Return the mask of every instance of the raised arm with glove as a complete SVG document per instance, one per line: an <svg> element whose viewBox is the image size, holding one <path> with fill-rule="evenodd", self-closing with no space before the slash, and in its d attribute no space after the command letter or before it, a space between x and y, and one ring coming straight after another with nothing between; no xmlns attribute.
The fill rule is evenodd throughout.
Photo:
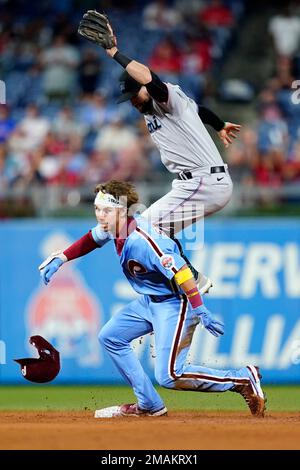
<svg viewBox="0 0 300 470"><path fill-rule="evenodd" d="M141 85L145 85L151 97L157 101L163 103L168 101L168 89L164 82L146 66L136 61L129 58L117 50L117 40L107 16L94 10L89 10L84 15L79 25L78 32L81 36L99 45L106 50L107 54L125 68L129 75ZM207 108L199 105L198 110L199 116L204 123L212 126L218 133L218 135L226 148L232 143L232 139L236 138L235 132L239 132L241 127L240 125L229 122L222 121L217 115Z"/></svg>

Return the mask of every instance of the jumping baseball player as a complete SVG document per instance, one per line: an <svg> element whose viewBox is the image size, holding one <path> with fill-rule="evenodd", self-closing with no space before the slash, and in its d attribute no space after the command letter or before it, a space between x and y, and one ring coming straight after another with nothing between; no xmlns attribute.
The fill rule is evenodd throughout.
<svg viewBox="0 0 300 470"><path fill-rule="evenodd" d="M170 172L176 175L172 185L172 190L146 210L143 215L160 227L170 236L175 239L174 235L206 215L219 211L229 202L232 192L232 182L226 165L204 125L209 124L217 131L226 148L236 136L235 131L240 131L240 125L222 121L209 109L198 105L181 90L179 86L163 82L146 66L127 57L118 50L116 37L106 15L90 10L83 16L78 29L79 34L104 48L109 56L119 63L125 70L121 77L121 95L119 103L130 99L133 106L143 114L151 136L160 151L162 162ZM208 291L213 282L205 276L198 274L188 262L196 276L201 294ZM181 255L184 256L179 241L175 240L179 247Z"/></svg>
<svg viewBox="0 0 300 470"><path fill-rule="evenodd" d="M95 418L110 418L116 416L161 416L167 414L167 408L144 371L130 344L133 339L154 331L156 354L155 375L159 385L176 390L190 390L202 392L221 392L230 391L239 393L244 397L253 415L264 416L265 402L264 395L260 385L259 369L251 364L238 370L218 370L185 363L196 326L200 323L213 335L217 337L223 334L223 324L215 319L204 305L192 273L183 259L175 242L162 232L158 231L148 220L142 217L128 217L128 207L138 202L138 195L130 183L112 181L105 184L97 186L94 204L98 225L64 251L52 255L40 266L41 276L45 284L48 284L55 272L66 262L84 255L113 240L124 273L132 287L140 296L109 320L100 332L99 339L123 377L132 387L138 403L111 407L95 411ZM100 265L99 275L105 277L105 267Z"/></svg>

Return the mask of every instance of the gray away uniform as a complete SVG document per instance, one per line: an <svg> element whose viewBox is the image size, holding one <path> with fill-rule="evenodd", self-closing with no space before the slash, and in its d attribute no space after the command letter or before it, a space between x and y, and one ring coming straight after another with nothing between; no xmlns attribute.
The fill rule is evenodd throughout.
<svg viewBox="0 0 300 470"><path fill-rule="evenodd" d="M221 209L229 202L232 192L232 182L227 167L199 116L197 104L182 91L180 87L167 83L169 98L167 104L162 104L153 100L155 115L145 114L145 121L152 138L160 152L162 162L171 173L179 174L180 179L173 179L172 190L148 208L141 216L151 219L152 223L161 227L163 231L170 235L170 227L173 226L173 233L177 233L202 217L213 213Z"/></svg>

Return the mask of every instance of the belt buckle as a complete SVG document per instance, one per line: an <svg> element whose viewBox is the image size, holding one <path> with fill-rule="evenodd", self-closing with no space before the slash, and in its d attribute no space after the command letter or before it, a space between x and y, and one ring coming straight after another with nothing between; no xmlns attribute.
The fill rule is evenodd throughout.
<svg viewBox="0 0 300 470"><path fill-rule="evenodd" d="M226 173L226 169L224 165L219 165L221 166L217 166L211 167L210 173L213 174Z"/></svg>
<svg viewBox="0 0 300 470"><path fill-rule="evenodd" d="M189 180L191 176L189 178L188 174L191 175L191 172L186 170L187 171L182 171L178 174L180 179L183 180Z"/></svg>

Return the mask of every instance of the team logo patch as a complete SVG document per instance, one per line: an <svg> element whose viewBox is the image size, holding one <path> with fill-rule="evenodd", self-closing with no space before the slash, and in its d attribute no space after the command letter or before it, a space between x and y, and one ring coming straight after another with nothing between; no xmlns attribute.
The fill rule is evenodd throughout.
<svg viewBox="0 0 300 470"><path fill-rule="evenodd" d="M160 258L160 262L161 264L164 268L169 270L173 268L175 263L174 260L174 258L170 255L164 255Z"/></svg>
<svg viewBox="0 0 300 470"><path fill-rule="evenodd" d="M145 274L147 271L147 270L142 264L135 260L131 259L127 261L127 267L132 276L135 277L141 274Z"/></svg>

